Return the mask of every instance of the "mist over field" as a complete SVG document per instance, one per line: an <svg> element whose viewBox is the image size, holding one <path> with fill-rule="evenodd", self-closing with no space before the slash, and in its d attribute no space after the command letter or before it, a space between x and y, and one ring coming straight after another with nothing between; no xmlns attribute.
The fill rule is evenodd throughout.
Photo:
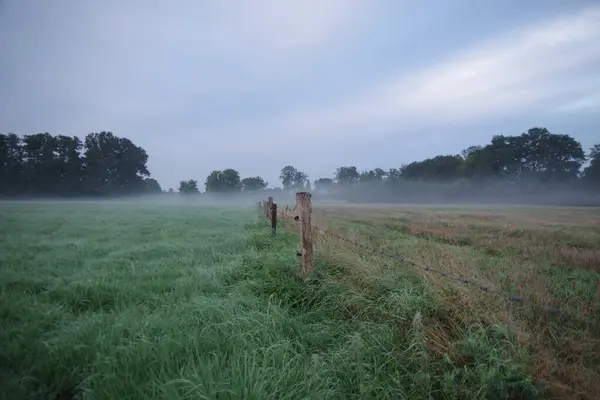
<svg viewBox="0 0 600 400"><path fill-rule="evenodd" d="M293 202L296 191L312 191L316 201L342 201L371 203L522 204L592 206L600 204L600 145L595 145L587 155L575 137L564 134L553 134L545 128L533 128L518 136L494 136L486 146L471 146L458 155L442 155L392 168L361 171L355 166L341 166L328 178L318 178L311 182L308 175L291 165L283 166L279 175L281 186L271 187L261 176L243 177L236 169L213 170L203 181L204 193L197 179L181 180L177 190L163 190L159 182L152 177L147 165L149 157L145 150L128 139L106 132L88 134L82 142L78 137L54 136L47 133L21 136L14 134L1 135L0 159L3 165L0 195L4 199L52 198L91 199L140 198L173 202L176 197L201 204L220 203L232 204L257 202L269 196Z"/></svg>

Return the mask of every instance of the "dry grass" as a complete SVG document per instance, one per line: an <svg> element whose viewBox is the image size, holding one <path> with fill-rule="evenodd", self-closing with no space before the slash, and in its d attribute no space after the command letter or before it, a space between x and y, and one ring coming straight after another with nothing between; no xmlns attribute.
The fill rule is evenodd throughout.
<svg viewBox="0 0 600 400"><path fill-rule="evenodd" d="M346 206L338 209L325 208L326 215L351 221L376 222L390 229L452 245L480 247L491 253L500 252L510 252L520 256L525 260L543 261L578 268L589 268L600 272L600 210L573 208L570 212L558 209L550 209L543 211L539 209L515 208L511 211L503 210L477 211L457 210L421 209L416 208L410 209L395 208L381 209L354 208Z"/></svg>
<svg viewBox="0 0 600 400"><path fill-rule="evenodd" d="M445 306L446 316L427 321L424 330L430 350L446 354L459 326L463 328L474 323L487 325L501 323L511 327L522 346L530 349L533 358L532 373L538 381L546 383L554 398L600 398L600 220L600 210L590 208L506 208L450 209L386 206L380 207L315 205L313 215L313 224L358 243L398 256L393 264L398 268L410 267L416 270L437 288L437 294ZM348 277L346 283L363 282L365 276L381 276L383 265L391 265L380 257L365 259L362 250L353 245L319 235L320 247L353 265L358 265L355 278ZM460 284L424 268L430 267L457 277L465 277L496 290L495 296L482 292L473 285ZM523 306L506 300L511 296L518 296L527 301ZM562 310L559 317L534 305ZM354 257L356 261L350 262L347 257Z"/></svg>

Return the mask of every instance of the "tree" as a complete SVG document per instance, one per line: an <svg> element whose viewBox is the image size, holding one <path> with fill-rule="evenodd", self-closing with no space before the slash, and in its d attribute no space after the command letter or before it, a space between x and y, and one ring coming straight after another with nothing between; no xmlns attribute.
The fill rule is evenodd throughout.
<svg viewBox="0 0 600 400"><path fill-rule="evenodd" d="M87 135L85 146L79 138L61 135L53 136L48 133L39 133L25 136L21 138L13 134L2 135L2 157L4 157L2 173L7 174L2 180L9 184L2 191L14 195L52 195L69 196L85 194L133 194L144 190L143 177L149 175L146 166L147 156L144 150L134 145L127 139L121 139L108 132ZM129 169L134 170L132 178Z"/></svg>
<svg viewBox="0 0 600 400"><path fill-rule="evenodd" d="M149 188L144 180L150 176L146 166L148 157L145 151L125 138L120 138L109 132L101 132L87 135L84 143L77 136L53 135L46 133L39 133L21 136L14 134L0 134L0 194L7 196L36 196L123 195L144 193ZM150 190L155 191L158 183L154 181L150 186Z"/></svg>
<svg viewBox="0 0 600 400"><path fill-rule="evenodd" d="M280 174L280 178L282 182L284 189L288 189L293 185L295 177L298 171L295 167L289 165L284 167L283 167Z"/></svg>
<svg viewBox="0 0 600 400"><path fill-rule="evenodd" d="M593 189L600 190L600 144L596 144L590 149L590 153L588 156L590 163L583 171L583 180L587 186Z"/></svg>
<svg viewBox="0 0 600 400"><path fill-rule="evenodd" d="M57 153L55 162L57 167L58 179L55 193L61 193L71 195L76 195L81 192L83 183L82 174L82 170L84 162L81 152L83 148L83 142L76 136L71 137L60 135L55 138L56 150Z"/></svg>
<svg viewBox="0 0 600 400"><path fill-rule="evenodd" d="M496 176L514 182L521 179L530 178L542 182L571 180L576 179L579 171L586 158L580 143L568 135L551 134L546 128L532 128L519 136L509 136L497 135L493 137L490 144L480 149L476 149L468 153L465 162L464 172L467 177Z"/></svg>
<svg viewBox="0 0 600 400"><path fill-rule="evenodd" d="M21 194L26 183L24 175L24 155L22 139L12 132L8 134L0 134L0 195L14 195Z"/></svg>
<svg viewBox="0 0 600 400"><path fill-rule="evenodd" d="M476 151L478 151L482 149L482 146L476 145L475 146L471 146L467 148L462 150L461 153L462 158L465 159L472 153Z"/></svg>
<svg viewBox="0 0 600 400"><path fill-rule="evenodd" d="M145 179L144 180L144 184L145 188L144 192L150 194L157 194L162 193L162 190L157 180L151 178L147 178Z"/></svg>
<svg viewBox="0 0 600 400"><path fill-rule="evenodd" d="M384 180L387 175L387 174L383 169L379 168L376 168L373 170L376 180Z"/></svg>
<svg viewBox="0 0 600 400"><path fill-rule="evenodd" d="M386 176L387 174L383 169L379 168L375 168L374 170L363 171L360 175L359 179L360 183L375 182L379 182L383 180Z"/></svg>
<svg viewBox="0 0 600 400"><path fill-rule="evenodd" d="M583 149L580 143L569 135L560 134L550 134L546 128L534 128L529 130L527 135L530 139L530 144L528 155L537 171L541 173L541 179L546 181L551 180L563 181L576 179L580 169L586 159Z"/></svg>
<svg viewBox="0 0 600 400"><path fill-rule="evenodd" d="M56 143L54 137L48 133L37 133L39 134L27 135L23 137L24 153L23 177L27 184L27 194L32 195L52 194L54 191L55 180L58 176L57 166L55 162L54 155L56 151Z"/></svg>
<svg viewBox="0 0 600 400"><path fill-rule="evenodd" d="M476 180L485 178L502 176L503 164L502 158L498 151L491 146L487 146L472 151L467 154L464 160L463 167L463 173L465 177Z"/></svg>
<svg viewBox="0 0 600 400"><path fill-rule="evenodd" d="M308 175L298 170L294 167L290 165L283 167L280 174L280 178L282 182L284 189L304 188L305 183L308 179Z"/></svg>
<svg viewBox="0 0 600 400"><path fill-rule="evenodd" d="M336 169L335 177L337 182L342 185L355 183L359 181L360 175L356 167L354 166L343 166Z"/></svg>
<svg viewBox="0 0 600 400"><path fill-rule="evenodd" d="M184 181L180 181L179 192L180 194L185 195L197 194L199 193L198 184L196 180L190 179L191 180Z"/></svg>
<svg viewBox="0 0 600 400"><path fill-rule="evenodd" d="M232 193L240 191L242 188L242 183L240 177L239 172L233 169L226 169L222 171L216 170L212 171L206 179L205 186L207 192L220 193Z"/></svg>
<svg viewBox="0 0 600 400"><path fill-rule="evenodd" d="M316 190L326 190L331 187L334 183L333 179L329 178L320 178L314 181L314 186Z"/></svg>
<svg viewBox="0 0 600 400"><path fill-rule="evenodd" d="M143 187L143 178L150 176L146 165L148 157L144 149L136 146L128 139L116 137L112 132L104 132L88 134L85 139L85 181L86 191L93 195L129 194L140 192Z"/></svg>
<svg viewBox="0 0 600 400"><path fill-rule="evenodd" d="M264 189L268 186L268 184L264 179L259 176L255 176L257 177L248 177L241 180L242 188L243 192L251 192Z"/></svg>
<svg viewBox="0 0 600 400"><path fill-rule="evenodd" d="M418 162L413 162L407 165L402 166L400 170L400 176L405 179L410 180L420 180L436 182L447 182L459 179L463 174L463 165L464 161L461 156L445 155L447 156L438 156Z"/></svg>
<svg viewBox="0 0 600 400"><path fill-rule="evenodd" d="M310 184L308 175L303 172L299 171L298 171L295 176L293 188L300 188L305 187L307 183Z"/></svg>
<svg viewBox="0 0 600 400"><path fill-rule="evenodd" d="M391 168L387 171L386 175L385 180L387 184L395 184L401 179L400 175L401 175L400 169L395 168Z"/></svg>

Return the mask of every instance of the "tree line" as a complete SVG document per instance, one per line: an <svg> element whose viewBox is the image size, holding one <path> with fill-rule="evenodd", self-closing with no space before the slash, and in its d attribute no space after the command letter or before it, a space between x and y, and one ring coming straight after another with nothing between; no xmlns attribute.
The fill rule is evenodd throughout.
<svg viewBox="0 0 600 400"><path fill-rule="evenodd" d="M310 182L306 174L289 165L281 169L280 178L283 189L306 190L314 189L315 194L325 197L362 201L372 200L376 197L383 201L404 200L442 200L471 198L518 197L569 191L576 194L594 192L600 193L600 144L594 146L586 156L580 142L568 135L551 133L545 128L534 127L522 134L513 136L499 135L493 136L490 144L469 146L458 154L441 155L389 169L377 168L361 171L355 166L341 166L329 177L322 177ZM238 192L262 190L268 185L260 177L240 179L237 171L230 169L222 171L213 171L205 181L206 192Z"/></svg>
<svg viewBox="0 0 600 400"><path fill-rule="evenodd" d="M121 138L110 132L103 132L87 134L83 140L76 136L54 135L42 133L20 136L13 133L0 134L0 196L88 196L92 197L119 196L147 193L161 193L161 188L157 181L151 178L147 166L148 156L145 150L126 138Z"/></svg>
<svg viewBox="0 0 600 400"><path fill-rule="evenodd" d="M307 174L290 165L283 167L279 176L282 188L267 189L268 183L260 176L242 178L239 172L232 168L211 171L203 183L205 192L214 194L257 193L267 190L313 190L319 196L361 201L372 200L375 196L383 201L431 199L443 200L464 197L535 194L566 189L579 192L600 192L600 144L594 146L586 155L580 143L569 135L551 133L545 128L532 128L525 133L513 136L495 135L489 144L471 146L458 154L442 155L388 169L376 168L360 172L356 166L341 166L329 177L318 178L311 183ZM47 133L19 136L15 134L0 134L0 196L117 196L164 193L157 181L151 178L147 166L148 156L145 150L126 138L121 138L110 132L89 133L83 140L75 136L51 135ZM192 195L201 193L198 180L191 179L181 181L178 191L181 195ZM166 193L176 193L172 188Z"/></svg>
<svg viewBox="0 0 600 400"><path fill-rule="evenodd" d="M334 179L323 178L314 183L321 185L328 185L334 182L349 184L388 180L420 181L438 183L451 183L460 180L482 181L491 179L502 180L513 184L522 181L536 181L545 185L570 183L597 189L600 176L600 144L594 146L586 156L580 143L569 135L552 134L545 128L532 128L526 133L516 136L495 135L490 143L484 146L476 145L463 150L460 154L448 155L439 155L435 157L403 165L399 168L385 171L379 168L368 171L360 172L353 166L337 168ZM583 170L582 168L587 159L591 163Z"/></svg>
<svg viewBox="0 0 600 400"><path fill-rule="evenodd" d="M268 183L260 176L241 178L240 174L236 169L213 170L207 177L204 183L204 186L207 193L224 194L241 193L255 193L267 190ZM281 171L280 178L283 188L269 189L279 191L285 189L310 190L310 183L308 179L308 175L298 170L295 167L287 165ZM200 194L197 180L180 181L179 192L183 194ZM171 188L168 192L174 192Z"/></svg>

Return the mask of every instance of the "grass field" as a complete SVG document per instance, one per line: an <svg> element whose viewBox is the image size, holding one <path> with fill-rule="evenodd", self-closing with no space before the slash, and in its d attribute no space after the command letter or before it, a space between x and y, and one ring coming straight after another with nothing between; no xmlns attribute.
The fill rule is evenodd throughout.
<svg viewBox="0 0 600 400"><path fill-rule="evenodd" d="M385 207L315 206L314 222L329 231L404 257L404 261L364 254L360 248L321 235L316 245L316 270L309 281L301 282L295 222L286 220L276 237L271 237L267 224L253 209L231 209L185 205L114 203L0 203L0 398L17 399L133 399L400 398L504 399L557 397L594 399L600 397L600 311L598 246L600 242L599 211L591 209L505 210L464 209L450 210ZM491 295L424 270L425 265L479 281L497 289L502 295ZM515 293L534 302L563 309L568 315L553 316L504 299Z"/></svg>

